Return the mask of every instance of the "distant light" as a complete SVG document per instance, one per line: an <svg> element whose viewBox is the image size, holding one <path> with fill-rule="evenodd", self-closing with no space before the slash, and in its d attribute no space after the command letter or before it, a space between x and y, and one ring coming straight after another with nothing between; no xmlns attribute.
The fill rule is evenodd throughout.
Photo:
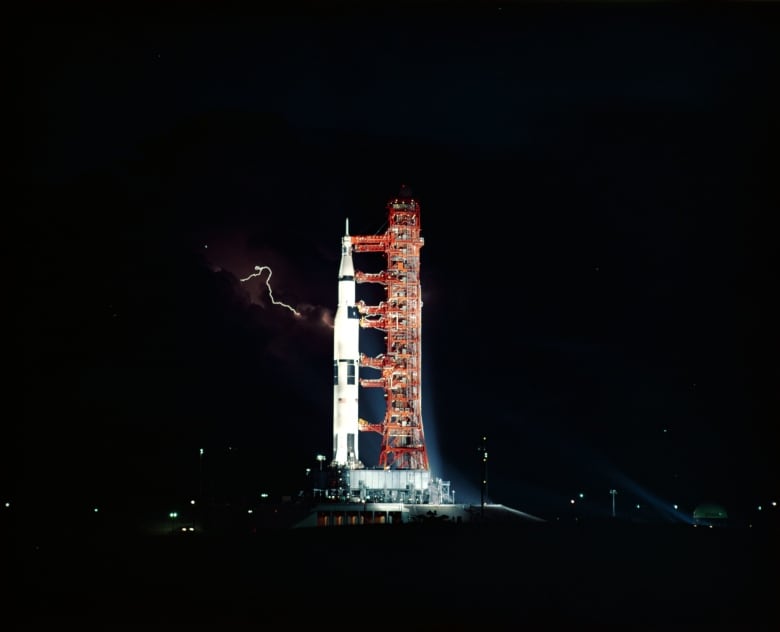
<svg viewBox="0 0 780 632"><path fill-rule="evenodd" d="M267 498L268 496L268 494L264 492L260 494L260 497L263 498Z"/></svg>
<svg viewBox="0 0 780 632"><path fill-rule="evenodd" d="M570 504L575 504L575 500L573 499L571 499L570 502Z"/></svg>
<svg viewBox="0 0 780 632"><path fill-rule="evenodd" d="M196 502L193 498L191 501L190 499L190 504L193 505L197 504L196 503Z"/></svg>
<svg viewBox="0 0 780 632"><path fill-rule="evenodd" d="M94 513L98 513L99 510L98 507L94 507L93 510Z"/></svg>
<svg viewBox="0 0 780 632"><path fill-rule="evenodd" d="M252 508L251 510L250 508L248 511L248 514L252 514L253 512Z"/></svg>
<svg viewBox="0 0 780 632"><path fill-rule="evenodd" d="M202 455L204 454L204 449L202 448L199 449L199 454Z"/></svg>
<svg viewBox="0 0 780 632"><path fill-rule="evenodd" d="M762 511L762 507L760 504L757 508L758 511Z"/></svg>
<svg viewBox="0 0 780 632"><path fill-rule="evenodd" d="M579 493L579 498L584 498L584 493Z"/></svg>
<svg viewBox="0 0 780 632"><path fill-rule="evenodd" d="M667 430L665 427L663 430L663 433L666 433L667 431Z"/></svg>
<svg viewBox="0 0 780 632"><path fill-rule="evenodd" d="M772 506L777 506L777 502L776 501L772 501Z"/></svg>
<svg viewBox="0 0 780 632"><path fill-rule="evenodd" d="M636 508L639 509L640 509L640 504L636 504Z"/></svg>
<svg viewBox="0 0 780 632"><path fill-rule="evenodd" d="M170 512L169 515L169 517L173 519L178 517L178 513L176 512Z"/></svg>
<svg viewBox="0 0 780 632"><path fill-rule="evenodd" d="M10 506L10 502L5 502L4 506L7 508L11 507Z"/></svg>
<svg viewBox="0 0 780 632"><path fill-rule="evenodd" d="M676 510L678 510L678 505L676 504L674 504L673 507Z"/></svg>

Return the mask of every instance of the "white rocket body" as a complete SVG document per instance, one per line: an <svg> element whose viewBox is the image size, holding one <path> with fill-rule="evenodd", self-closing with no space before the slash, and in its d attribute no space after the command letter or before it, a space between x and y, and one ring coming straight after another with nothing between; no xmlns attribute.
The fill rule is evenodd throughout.
<svg viewBox="0 0 780 632"><path fill-rule="evenodd" d="M341 255L338 280L338 300L334 325L334 406L333 429L333 466L353 468L360 467L358 448L359 418L358 413L359 381L359 340L360 318L355 303L356 284L352 253L352 247L347 219L346 233L342 240Z"/></svg>

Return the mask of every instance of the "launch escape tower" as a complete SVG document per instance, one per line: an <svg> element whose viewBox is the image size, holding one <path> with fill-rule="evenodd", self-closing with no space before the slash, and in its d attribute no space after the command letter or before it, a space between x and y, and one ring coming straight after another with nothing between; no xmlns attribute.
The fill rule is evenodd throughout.
<svg viewBox="0 0 780 632"><path fill-rule="evenodd" d="M385 253L387 263L386 269L376 273L355 271L355 282L360 283L380 283L386 288L386 299L377 305L367 305L361 300L356 303L362 328L372 328L385 332L386 352L375 357L360 354L360 366L380 371L380 376L372 379L361 378L358 383L364 388L384 388L386 411L382 422L376 424L359 419L359 431L374 431L382 436L378 466L388 469L429 470L429 465L425 442L421 409L421 316L422 304L420 278L420 250L424 243L420 227L420 205L403 186L398 196L387 201L388 225L385 234L370 236L350 236L354 252Z"/></svg>

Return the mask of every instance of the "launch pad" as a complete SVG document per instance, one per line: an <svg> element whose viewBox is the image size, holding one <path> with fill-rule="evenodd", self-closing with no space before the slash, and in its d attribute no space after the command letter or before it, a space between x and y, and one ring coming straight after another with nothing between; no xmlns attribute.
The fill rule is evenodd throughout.
<svg viewBox="0 0 780 632"><path fill-rule="evenodd" d="M387 229L384 233L371 235L350 235L348 219L342 240L338 275L338 302L334 320L333 371L333 457L314 494L325 502L357 503L364 506L369 503L399 503L404 505L453 504L450 483L431 475L422 421L421 354L422 293L420 283L420 250L424 243L420 226L420 206L407 187L402 186L400 193L386 203ZM384 393L385 407L384 419L371 423L358 415L359 388L382 388ZM361 432L376 432L382 436L378 464L367 468L360 459L358 437ZM373 357L360 352L360 330L373 330L383 334L385 352ZM356 271L352 253L373 253L385 255L385 268L377 272ZM363 283L379 284L384 287L385 298L376 305L368 305L356 297L356 286ZM379 371L379 377L366 378L360 370Z"/></svg>
<svg viewBox="0 0 780 632"><path fill-rule="evenodd" d="M314 495L328 502L430 504L451 504L455 501L450 490L450 482L433 476L429 470L369 469L334 468L322 473L326 475L322 487L313 489Z"/></svg>
<svg viewBox="0 0 780 632"><path fill-rule="evenodd" d="M292 528L357 526L364 525L447 525L470 524L511 525L537 523L545 523L542 518L498 504L488 504L484 505L420 503L416 504L381 502L373 502L353 503L328 503L320 504L302 520L294 524Z"/></svg>

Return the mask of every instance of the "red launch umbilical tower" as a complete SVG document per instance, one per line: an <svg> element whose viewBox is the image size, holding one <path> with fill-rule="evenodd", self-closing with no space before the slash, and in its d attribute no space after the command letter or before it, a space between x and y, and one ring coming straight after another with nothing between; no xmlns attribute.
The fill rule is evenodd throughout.
<svg viewBox="0 0 780 632"><path fill-rule="evenodd" d="M388 227L384 234L369 236L350 236L354 251L361 253L384 253L386 257L386 270L374 273L355 271L356 283L379 283L386 289L386 298L377 305L366 305L364 301L358 301L356 305L361 316L360 326L385 332L386 352L375 357L360 354L360 366L378 370L381 376L373 379L359 379L362 387L384 389L386 408L385 417L381 423L371 423L360 418L359 430L378 432L382 437L378 466L388 469L430 470L424 436L421 402L421 316L422 304L420 278L420 250L424 243L420 226L420 207L408 188L403 186L398 196L387 201Z"/></svg>

